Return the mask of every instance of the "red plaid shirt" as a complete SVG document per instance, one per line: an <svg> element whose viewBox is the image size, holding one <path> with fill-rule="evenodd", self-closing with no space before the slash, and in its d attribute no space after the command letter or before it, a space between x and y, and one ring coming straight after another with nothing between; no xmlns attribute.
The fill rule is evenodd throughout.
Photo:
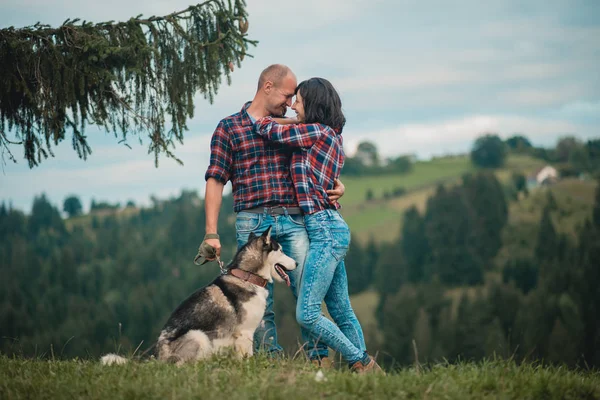
<svg viewBox="0 0 600 400"><path fill-rule="evenodd" d="M310 214L327 209L340 209L339 203L330 200L325 190L334 188L334 180L338 178L344 163L344 157L341 133L336 133L331 127L321 124L296 124L282 125L275 123L271 116L257 121L256 126L257 133L269 140L296 149L292 157L291 170L299 205L305 214Z"/></svg>
<svg viewBox="0 0 600 400"><path fill-rule="evenodd" d="M213 178L225 184L231 179L235 212L260 206L298 206L293 183L290 174L290 161L293 150L281 144L269 142L254 132L253 122L246 111L251 102L247 102L243 107L241 111L220 121L212 137L210 163L205 175L205 179Z"/></svg>

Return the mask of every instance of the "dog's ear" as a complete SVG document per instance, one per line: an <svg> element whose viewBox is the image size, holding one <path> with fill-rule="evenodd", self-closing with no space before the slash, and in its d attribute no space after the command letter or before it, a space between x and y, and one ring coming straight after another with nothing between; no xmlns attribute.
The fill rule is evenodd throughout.
<svg viewBox="0 0 600 400"><path fill-rule="evenodd" d="M254 232L250 232L248 239L248 243L249 242L256 238L256 236Z"/></svg>
<svg viewBox="0 0 600 400"><path fill-rule="evenodd" d="M269 226L267 230L261 235L261 238L263 238L264 242L266 245L270 245L271 241L271 236L270 238L272 227L273 226Z"/></svg>

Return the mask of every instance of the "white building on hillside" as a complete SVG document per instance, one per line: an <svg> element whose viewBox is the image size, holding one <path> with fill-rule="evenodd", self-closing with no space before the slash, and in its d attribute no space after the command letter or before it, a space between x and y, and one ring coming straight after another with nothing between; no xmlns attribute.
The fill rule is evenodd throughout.
<svg viewBox="0 0 600 400"><path fill-rule="evenodd" d="M527 185L529 189L532 188L543 185L546 185L554 183L558 180L559 174L557 170L553 166L547 165L537 170L534 174L528 176L527 181Z"/></svg>

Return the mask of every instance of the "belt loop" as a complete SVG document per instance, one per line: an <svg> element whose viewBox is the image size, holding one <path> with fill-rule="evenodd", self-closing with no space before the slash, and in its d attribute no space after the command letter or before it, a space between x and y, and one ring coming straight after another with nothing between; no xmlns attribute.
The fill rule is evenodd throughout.
<svg viewBox="0 0 600 400"><path fill-rule="evenodd" d="M287 207L282 207L282 208L284 212L285 217L289 217L289 215Z"/></svg>
<svg viewBox="0 0 600 400"><path fill-rule="evenodd" d="M263 209L263 219L266 219L268 214L268 209L269 208L265 207Z"/></svg>

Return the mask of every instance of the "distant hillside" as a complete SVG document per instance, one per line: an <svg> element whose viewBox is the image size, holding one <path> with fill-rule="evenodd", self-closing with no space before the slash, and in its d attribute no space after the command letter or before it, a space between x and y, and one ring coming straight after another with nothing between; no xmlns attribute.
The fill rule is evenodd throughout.
<svg viewBox="0 0 600 400"><path fill-rule="evenodd" d="M561 180L557 183L546 188L540 188L531 192L529 196L510 203L508 224L505 228L503 236L504 245L496 258L496 265L503 265L506 258L518 256L532 256L537 238L540 220L543 208L547 201L548 192L552 193L556 201L556 208L552 213L552 220L558 232L568 234L571 239L575 241L577 229L581 227L586 218L591 216L594 203L594 193L596 186L596 181L585 181L574 178Z"/></svg>
<svg viewBox="0 0 600 400"><path fill-rule="evenodd" d="M465 173L477 171L467 155L441 158L415 163L413 170L405 174L395 174L376 177L369 176L363 177L341 177L346 187L346 193L341 202L343 206L342 213L355 236L354 238L364 242L372 235L377 241L390 241L398 237L404 211L414 204L422 211L425 206L428 197L433 194L438 184L451 184L458 181ZM505 167L496 171L498 178L505 182L510 179L512 172L518 172L527 174L546 164L544 161L526 155L510 155ZM406 189L406 195L384 199L385 192L391 193L398 188ZM373 200L367 200L367 193L370 189L373 193Z"/></svg>
<svg viewBox="0 0 600 400"><path fill-rule="evenodd" d="M591 215L594 203L594 195L597 182L568 178L548 187L543 187L533 190L529 195L509 203L509 221L503 232L503 245L493 263L493 269L485 273L485 283L478 286L448 288L445 292L445 297L451 300L455 312L463 295L473 298L478 294L485 294L492 283L502 282L502 268L507 260L522 257L532 257L538 236L539 224L543 208L548 200L548 192L552 193L557 204L551 216L558 233L567 233L572 240L576 240L576 232ZM375 344L382 339L378 330L375 311L381 295L374 290L368 290L351 297L352 304L359 319L365 328L365 335ZM427 197L435 191L433 187L417 190L404 198L388 201L387 205L403 205L407 208L412 203L424 207ZM386 221L381 224L380 237L392 238L399 233L401 221ZM524 172L529 170L534 166L526 163L527 159L512 159L506 170L500 170L498 176L502 179L510 178L510 168L525 167ZM410 203L408 199L415 200Z"/></svg>

